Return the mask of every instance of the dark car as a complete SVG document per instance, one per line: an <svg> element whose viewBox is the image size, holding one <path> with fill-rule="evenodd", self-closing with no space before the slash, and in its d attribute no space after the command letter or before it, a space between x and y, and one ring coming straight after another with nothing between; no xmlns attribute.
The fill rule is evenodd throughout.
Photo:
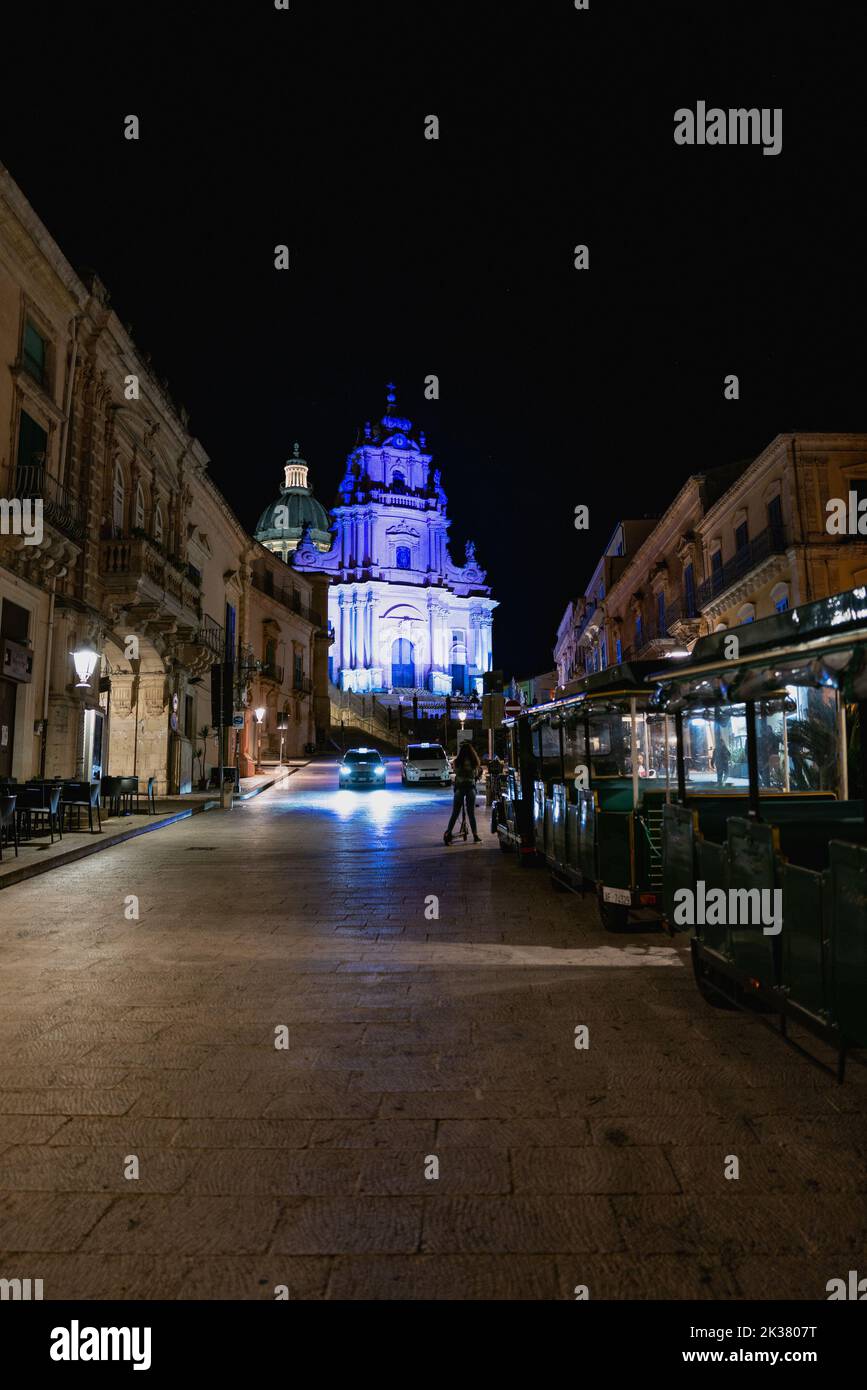
<svg viewBox="0 0 867 1390"><path fill-rule="evenodd" d="M378 750L362 747L346 750L339 766L339 787L380 786L385 785L386 771L385 764Z"/></svg>

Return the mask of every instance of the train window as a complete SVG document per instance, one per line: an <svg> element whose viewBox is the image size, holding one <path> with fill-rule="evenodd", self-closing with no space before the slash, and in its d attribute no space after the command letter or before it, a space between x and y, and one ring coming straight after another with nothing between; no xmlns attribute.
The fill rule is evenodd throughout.
<svg viewBox="0 0 867 1390"><path fill-rule="evenodd" d="M749 783L747 765L745 705L717 705L706 709L694 709L683 715L684 766L687 791L747 795Z"/></svg>
<svg viewBox="0 0 867 1390"><path fill-rule="evenodd" d="M600 711L590 715L590 748L593 780L631 775L631 760L630 756L631 730L630 718L619 711L607 712Z"/></svg>
<svg viewBox="0 0 867 1390"><path fill-rule="evenodd" d="M539 779L544 781L548 792L555 783L563 784L563 774L560 751L560 736L559 723L553 725L549 719L545 717L536 728L534 739L534 745L540 759Z"/></svg>
<svg viewBox="0 0 867 1390"><path fill-rule="evenodd" d="M834 689L787 686L785 699L771 699L757 702L757 740L760 786L791 792L838 791L838 751L837 695Z"/></svg>
<svg viewBox="0 0 867 1390"><path fill-rule="evenodd" d="M787 686L785 693L755 702L758 778L760 790L781 793L836 791L838 786L837 697L832 689ZM744 704L692 710L683 717L686 790L745 795L748 785L745 708Z"/></svg>
<svg viewBox="0 0 867 1390"><path fill-rule="evenodd" d="M565 782L568 790L576 785L587 787L590 785L589 778L590 764L586 748L584 714L577 713L565 715L563 725ZM584 769L583 775L578 769Z"/></svg>
<svg viewBox="0 0 867 1390"><path fill-rule="evenodd" d="M645 773L639 763L639 775L660 779L664 782L667 774L670 784L676 784L676 740L673 721L659 715L641 717L644 728L639 730L640 749L646 747L646 756L644 760ZM642 737L642 731L645 735L646 745Z"/></svg>

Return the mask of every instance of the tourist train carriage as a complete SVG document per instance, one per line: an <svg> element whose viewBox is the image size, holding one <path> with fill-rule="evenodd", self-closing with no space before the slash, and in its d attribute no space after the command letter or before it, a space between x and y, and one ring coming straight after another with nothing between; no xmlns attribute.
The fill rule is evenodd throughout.
<svg viewBox="0 0 867 1390"><path fill-rule="evenodd" d="M596 892L601 920L608 929L626 925L631 909L662 910L662 810L667 794L673 796L675 774L673 732L666 713L648 708L655 687L647 679L657 666L652 661L618 665L584 678L565 698L527 709L505 723L509 739L509 762L494 817L502 849L545 860L557 885Z"/></svg>
<svg viewBox="0 0 867 1390"><path fill-rule="evenodd" d="M838 1077L842 1079L847 1047L867 1045L867 841L863 803L867 750L859 732L867 726L867 592L863 587L700 640L688 661L657 671L658 688L652 703L675 727L675 794L663 808L663 885L665 917L673 927L693 925L691 948L697 986L708 1001L725 1006L749 1004L777 1013L784 1035L788 1019L797 1020L838 1048ZM777 904L778 920L756 919L761 901ZM717 911L702 910L715 889Z"/></svg>

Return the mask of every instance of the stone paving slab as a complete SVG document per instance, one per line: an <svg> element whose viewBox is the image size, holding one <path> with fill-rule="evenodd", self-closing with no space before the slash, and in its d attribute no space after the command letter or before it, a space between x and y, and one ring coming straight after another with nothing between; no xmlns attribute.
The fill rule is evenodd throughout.
<svg viewBox="0 0 867 1390"><path fill-rule="evenodd" d="M521 869L491 841L445 850L440 841L448 798L404 795L401 789L337 797L333 764L314 763L224 816L197 816L5 890L0 902L0 1277L44 1278L46 1298L273 1298L280 1284L295 1298L571 1299L582 1282L595 1298L814 1298L867 1247L867 1070L853 1058L846 1086L788 1049L758 1020L709 1009L695 992L684 946L645 925L631 934L605 935L591 900L550 892L545 873ZM127 921L123 904L132 892L141 914ZM576 1026L589 1028L589 1048L575 1048ZM723 1175L730 1155L740 1162L736 1181ZM139 1178L123 1174L129 1156L138 1158Z"/></svg>

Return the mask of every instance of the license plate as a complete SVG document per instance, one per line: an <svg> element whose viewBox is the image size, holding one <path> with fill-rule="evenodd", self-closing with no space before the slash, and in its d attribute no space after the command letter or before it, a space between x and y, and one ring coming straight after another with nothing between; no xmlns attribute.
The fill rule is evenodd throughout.
<svg viewBox="0 0 867 1390"><path fill-rule="evenodd" d="M603 887L603 901L610 902L615 904L631 906L631 895L630 891L616 888Z"/></svg>

